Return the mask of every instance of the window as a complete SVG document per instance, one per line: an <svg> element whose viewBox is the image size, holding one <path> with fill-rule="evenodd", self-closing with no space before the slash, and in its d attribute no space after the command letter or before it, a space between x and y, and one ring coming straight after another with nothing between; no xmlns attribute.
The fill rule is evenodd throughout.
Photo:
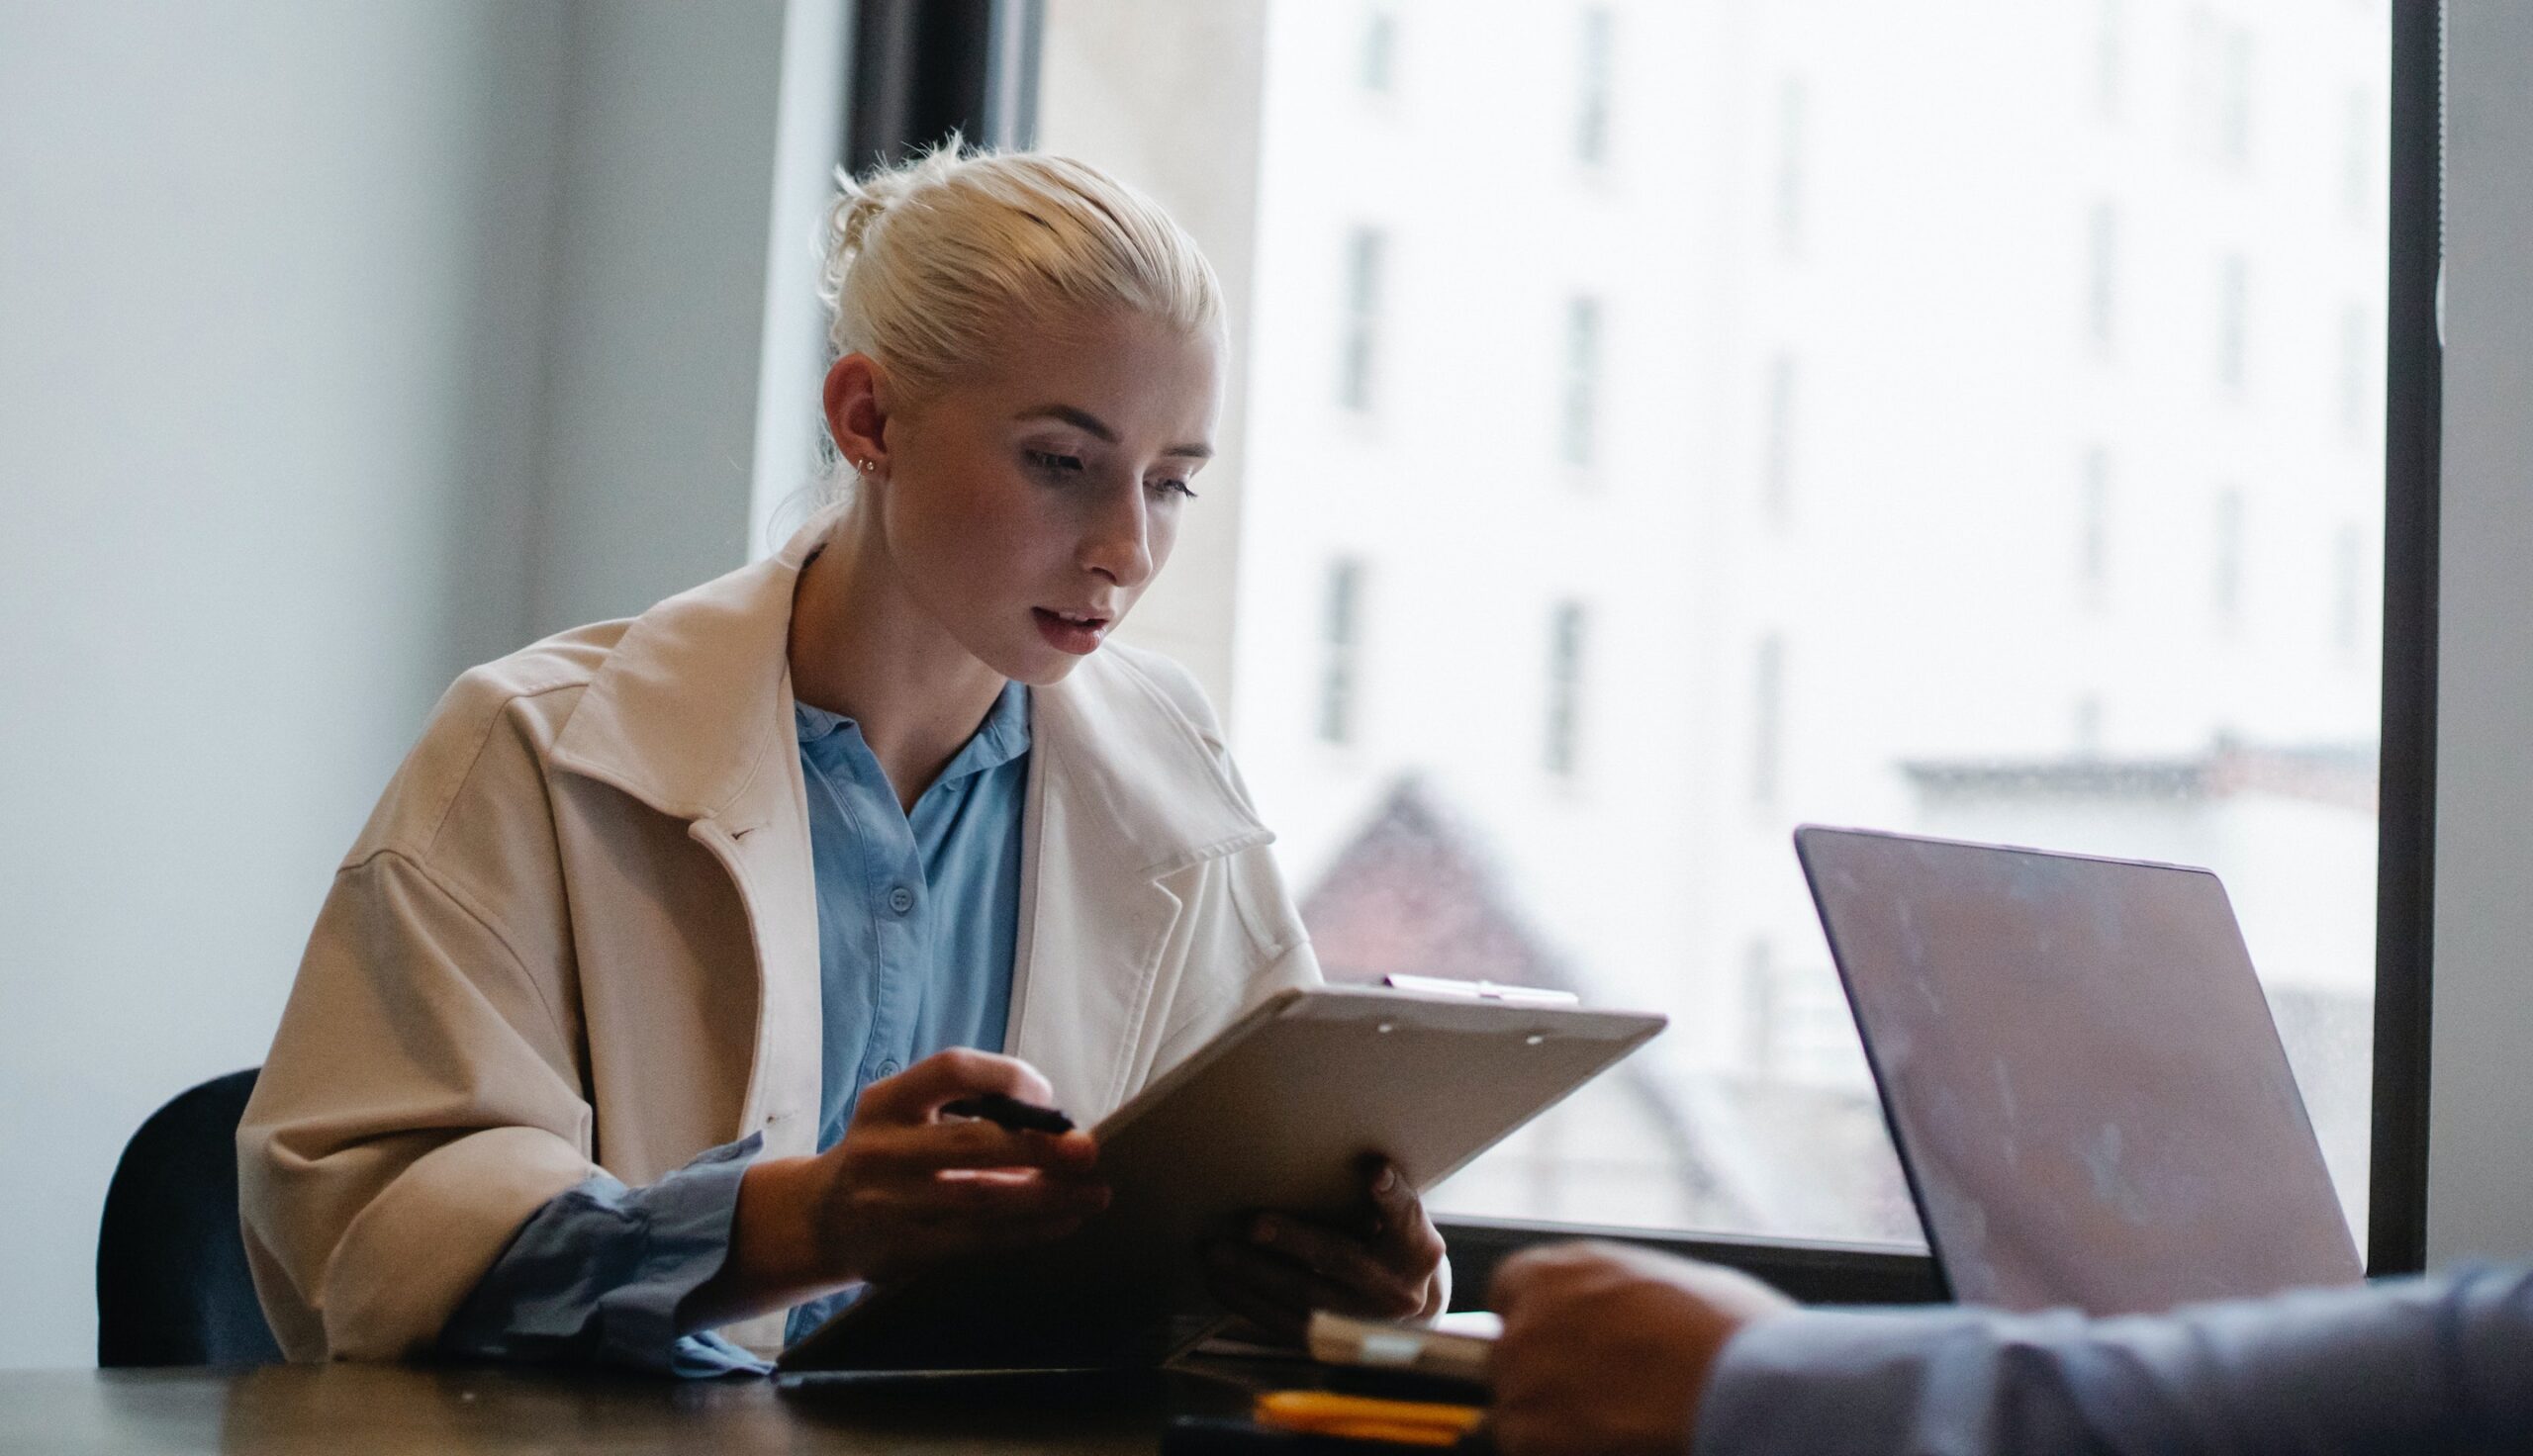
<svg viewBox="0 0 2533 1456"><path fill-rule="evenodd" d="M2096 111L2104 121L2117 120L2120 108L2124 15L2122 0L2099 0L2094 41L2093 86Z"/></svg>
<svg viewBox="0 0 2533 1456"><path fill-rule="evenodd" d="M2253 118L2253 38L2247 30L2235 28L2224 37L2222 96L2218 124L2217 152L2221 159L2237 169L2250 165Z"/></svg>
<svg viewBox="0 0 2533 1456"><path fill-rule="evenodd" d="M2338 413L2343 433L2353 440L2362 436L2366 417L2370 368L2369 355L2370 343L2366 313L2362 306L2352 303L2343 307L2339 327L2340 340Z"/></svg>
<svg viewBox="0 0 2533 1456"><path fill-rule="evenodd" d="M1203 221L1243 320L1222 455L1168 571L1225 584L1218 613L1151 617L1157 592L1127 634L1212 644L1206 684L1307 917L1310 893L1354 848L1412 822L1431 922L1399 934L1483 934L1505 971L1674 1017L1657 1052L1634 1059L1439 1192L1443 1213L1905 1242L1916 1235L1786 832L1802 819L2212 864L2225 877L2275 1003L2339 1186L2362 1218L2372 1043L2340 1034L2372 1008L2384 408L2347 434L2340 321L2365 320L2360 356L2387 340L2388 228L2343 226L2342 106L2369 95L2367 144L2383 148L2392 73L2385 0L2313 8L2300 0L1712 7L1457 0L1433 40L1404 30L1416 104L1379 115L1328 98L1360 95L1358 4L1154 8L1142 66L1226 78L1207 105L1255 120L1254 136L1176 118L1186 97L1110 84L1047 116L1096 115L1042 136ZM1663 159L1566 206L1581 131L1575 57L1584 4L1614 15L1608 146L1663 137ZM1331 534L1359 565L1344 753L1329 752ZM1586 454L1596 488L1543 491L1536 476ZM1328 414L1369 410L1379 430L1324 429Z"/></svg>
<svg viewBox="0 0 2533 1456"><path fill-rule="evenodd" d="M1610 121L1610 81L1613 18L1607 7L1591 6L1580 14L1578 99L1574 135L1574 154L1578 161L1591 167L1607 161Z"/></svg>
<svg viewBox="0 0 2533 1456"><path fill-rule="evenodd" d="M2375 199L2370 158L2383 122L2368 90L2354 87L2347 93L2344 105L2341 169L2342 214L2353 223L2368 219Z"/></svg>
<svg viewBox="0 0 2533 1456"><path fill-rule="evenodd" d="M2211 559L2212 563L2210 599L2217 621L2228 629L2237 624L2243 612L2245 510L2244 494L2239 488L2221 489L2214 500Z"/></svg>
<svg viewBox="0 0 2533 1456"><path fill-rule="evenodd" d="M2364 582L2364 534L2356 524L2343 524L2335 534L2332 578L2334 587L2330 639L2333 649L2343 657L2357 655L2364 643L2367 605Z"/></svg>
<svg viewBox="0 0 2533 1456"><path fill-rule="evenodd" d="M1379 231L1364 227L1352 232L1347 245L1342 343L1338 394L1341 405L1354 411L1368 411L1373 409L1380 318L1384 237Z"/></svg>
<svg viewBox="0 0 2533 1456"><path fill-rule="evenodd" d="M1772 633L1760 639L1753 655L1750 693L1749 796L1754 803L1765 807L1778 800L1782 774L1784 718L1784 644L1781 637Z"/></svg>
<svg viewBox="0 0 2533 1456"><path fill-rule="evenodd" d="M2249 336L2249 262L2240 253L2229 253L2219 263L2216 299L2216 376L2219 383L2231 391L2241 391L2246 383Z"/></svg>
<svg viewBox="0 0 2533 1456"><path fill-rule="evenodd" d="M1387 3L1376 3L1366 7L1361 37L1358 77L1360 85L1367 92L1386 95L1394 89L1393 71L1397 22L1395 10Z"/></svg>
<svg viewBox="0 0 2533 1456"><path fill-rule="evenodd" d="M1343 557L1328 566L1322 619L1322 667L1318 704L1318 735L1324 742L1342 745L1354 742L1358 697L1358 665L1362 568L1359 561Z"/></svg>
<svg viewBox="0 0 2533 1456"><path fill-rule="evenodd" d="M1788 77L1781 82L1777 102L1777 151L1774 207L1778 247L1789 257L1802 253L1806 204L1805 185L1807 96L1802 78Z"/></svg>
<svg viewBox="0 0 2533 1456"><path fill-rule="evenodd" d="M2073 742L2076 757L2081 760L2100 760L2104 755L2104 705L2099 695L2088 694L2077 699L2073 716Z"/></svg>
<svg viewBox="0 0 2533 1456"><path fill-rule="evenodd" d="M1601 350L1601 307L1595 299L1577 298L1568 302L1564 333L1565 374L1559 434L1559 456L1568 465L1583 466L1593 463Z"/></svg>
<svg viewBox="0 0 2533 1456"><path fill-rule="evenodd" d="M1791 509L1793 494L1793 459L1797 380L1797 362L1791 353L1779 352L1771 360L1767 371L1761 465L1762 500L1770 515L1782 521Z"/></svg>
<svg viewBox="0 0 2533 1456"><path fill-rule="evenodd" d="M1584 685L1587 621L1585 608L1576 601L1557 602L1550 614L1544 762L1549 773L1561 777L1573 777L1578 770L1581 703Z"/></svg>
<svg viewBox="0 0 2533 1456"><path fill-rule="evenodd" d="M2118 213L2110 201L2098 202L2091 211L2087 235L2087 276L2086 313L2088 336L2097 354L2109 354L2116 338Z"/></svg>
<svg viewBox="0 0 2533 1456"><path fill-rule="evenodd" d="M2097 446L2087 449L2082 458L2078 491L2078 543L2075 573L2082 601L2088 606L2101 607L2107 597L2111 504L2110 459L2107 449Z"/></svg>

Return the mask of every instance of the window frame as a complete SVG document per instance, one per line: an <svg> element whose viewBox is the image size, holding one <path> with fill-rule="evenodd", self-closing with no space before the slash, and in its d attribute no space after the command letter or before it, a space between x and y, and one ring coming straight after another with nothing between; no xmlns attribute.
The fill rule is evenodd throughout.
<svg viewBox="0 0 2533 1456"><path fill-rule="evenodd" d="M2386 398L2382 721L2368 1274L2378 1277L2417 1272L2425 1267L2430 988L2433 907L2442 358L2435 309L2441 259L2443 13L2439 0L2392 0L2392 34ZM972 139L1026 146L1035 133L1036 71L1044 0L937 0L921 9L949 13L918 26L896 13L918 8L907 0L862 0L853 60L845 155L858 160L900 154L957 127ZM1478 1305L1495 1264L1530 1244L1580 1237L1610 1239L1739 1268L1808 1303L1907 1305L1942 1297L1930 1255L1904 1249L1828 1241L1551 1224L1460 1216L1440 1221L1455 1270L1455 1306Z"/></svg>

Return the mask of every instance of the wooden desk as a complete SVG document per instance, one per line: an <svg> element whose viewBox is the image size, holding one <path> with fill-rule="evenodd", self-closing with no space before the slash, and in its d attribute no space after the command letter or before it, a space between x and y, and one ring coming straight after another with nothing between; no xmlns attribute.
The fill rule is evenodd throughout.
<svg viewBox="0 0 2533 1456"><path fill-rule="evenodd" d="M335 1365L221 1370L0 1372L0 1453L288 1453L410 1456L414 1453L731 1453L898 1452L952 1456L1036 1450L1101 1456L1153 1453L1170 1414L1242 1411L1249 1401L1233 1370L1220 1379L1182 1374L1020 1379L918 1393L899 1388L782 1389L762 1378L686 1382L609 1374L552 1374L482 1369Z"/></svg>

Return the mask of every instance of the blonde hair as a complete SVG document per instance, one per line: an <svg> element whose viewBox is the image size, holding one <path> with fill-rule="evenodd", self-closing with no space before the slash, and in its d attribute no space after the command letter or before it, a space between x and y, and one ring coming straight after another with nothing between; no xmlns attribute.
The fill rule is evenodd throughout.
<svg viewBox="0 0 2533 1456"><path fill-rule="evenodd" d="M1221 331L1225 320L1219 280L1191 237L1155 203L1089 165L1054 154L965 151L955 136L936 150L857 179L839 172L839 195L828 211L821 296L832 312L827 339L836 357L859 351L879 361L916 398L989 362L996 332L1018 323L1054 321L1071 313L1123 308L1195 331Z"/></svg>

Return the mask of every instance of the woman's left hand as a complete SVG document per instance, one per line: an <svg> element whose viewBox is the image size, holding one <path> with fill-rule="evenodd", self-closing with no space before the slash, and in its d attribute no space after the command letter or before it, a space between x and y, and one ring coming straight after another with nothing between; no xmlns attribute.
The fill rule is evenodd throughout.
<svg viewBox="0 0 2533 1456"><path fill-rule="evenodd" d="M1299 1342L1313 1310L1386 1319L1424 1319L1441 1313L1445 1245L1415 1192L1394 1164L1380 1158L1365 1170L1365 1211L1348 1227L1310 1222L1275 1212L1252 1216L1237 1237L1212 1244L1207 1255L1208 1284L1216 1298L1229 1310L1270 1333Z"/></svg>

